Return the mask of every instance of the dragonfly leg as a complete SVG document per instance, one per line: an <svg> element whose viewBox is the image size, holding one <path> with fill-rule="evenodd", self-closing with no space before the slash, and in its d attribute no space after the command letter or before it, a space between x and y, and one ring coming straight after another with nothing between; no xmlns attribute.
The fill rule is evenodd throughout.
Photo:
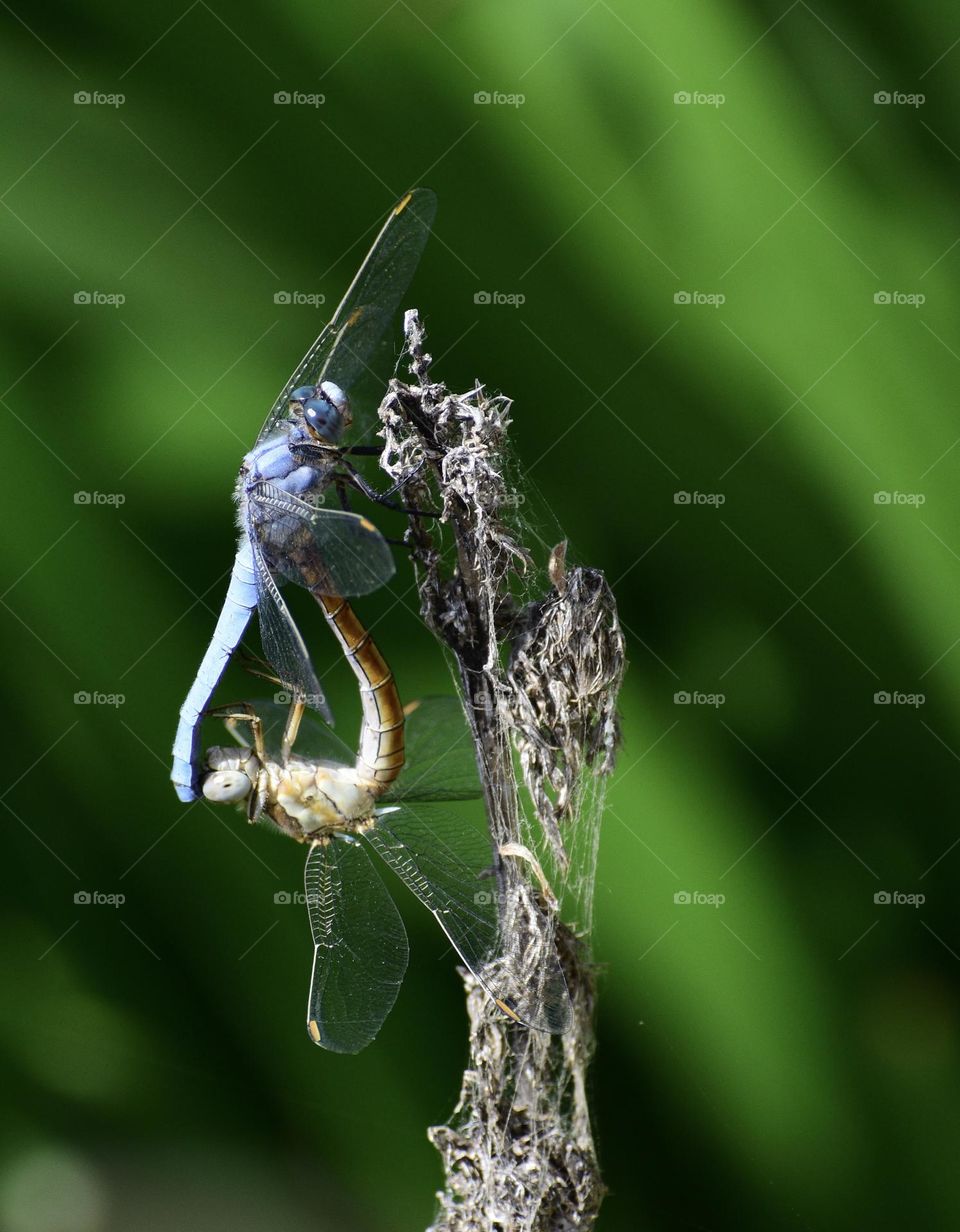
<svg viewBox="0 0 960 1232"><path fill-rule="evenodd" d="M247 820L251 825L257 821L266 805L267 799L266 751L263 736L261 719L249 703L239 703L233 706L227 706L211 709L204 713L211 717L220 717L224 719L227 729L241 747L250 749L249 741L243 738L240 733L239 723L248 724L253 741L253 748L259 764L257 780L249 796L247 806Z"/></svg>
<svg viewBox="0 0 960 1232"><path fill-rule="evenodd" d="M247 703L239 703L232 706L226 706L212 709L205 712L206 716L223 718L228 731L241 746L250 748L249 741L241 736L239 723L249 724L254 750L261 764L266 761L266 754L261 721L254 708Z"/></svg>
<svg viewBox="0 0 960 1232"><path fill-rule="evenodd" d="M295 699L290 705L281 746L281 754L282 762L285 766L288 761L298 734L301 721L305 708L305 702L301 699Z"/></svg>
<svg viewBox="0 0 960 1232"><path fill-rule="evenodd" d="M407 476L383 493L372 487L344 456L349 452L366 451L369 447L360 446L343 448L306 442L291 448L290 453L298 463L308 465L319 457L328 462L333 453L345 469L343 473L334 473L332 477L339 490L339 481L345 482L359 491L370 500L399 512L412 516L438 518L442 515L439 511L423 510L402 505L389 499L411 476ZM413 473L420 469L418 466Z"/></svg>
<svg viewBox="0 0 960 1232"><path fill-rule="evenodd" d="M348 463L344 462L346 473L338 478L342 478L369 499L388 508L412 516L436 518L441 517L441 511L423 510L403 505L388 499L396 491L399 485L395 485L383 493L374 488Z"/></svg>
<svg viewBox="0 0 960 1232"><path fill-rule="evenodd" d="M264 660L241 647L240 664L248 673L282 689L284 684L279 677L275 675L270 665Z"/></svg>
<svg viewBox="0 0 960 1232"><path fill-rule="evenodd" d="M338 476L334 476L334 482L338 499L341 507L344 511L351 512L351 507L346 482Z"/></svg>

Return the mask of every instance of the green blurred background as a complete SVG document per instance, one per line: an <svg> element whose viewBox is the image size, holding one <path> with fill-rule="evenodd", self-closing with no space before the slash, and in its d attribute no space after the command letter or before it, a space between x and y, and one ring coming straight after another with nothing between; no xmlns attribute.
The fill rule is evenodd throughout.
<svg viewBox="0 0 960 1232"><path fill-rule="evenodd" d="M958 181L957 10L939 0L916 9L797 3L557 3L156 4L3 5L0 356L3 374L5 743L0 1226L13 1232L424 1228L441 1172L423 1131L453 1110L465 1053L461 987L432 920L404 898L414 957L397 1006L376 1044L355 1059L311 1048L302 1027L309 944L302 912L272 899L299 886L302 853L200 806L184 811L166 779L177 710L210 634L232 556L232 479L282 381L326 317L324 308L275 304L277 291L338 298L384 213L408 185L427 182L441 200L437 226L408 302L424 312L440 377L463 388L477 377L515 397L515 451L584 561L604 568L619 597L632 662L623 698L625 742L602 830L595 939L602 970L593 1099L608 1196L601 1229L955 1228L960 1225L957 893L960 636ZM402 603L378 626L407 696L447 687L441 655ZM337 666L326 679L349 740L355 718L351 678ZM362 604L370 620L383 618L409 581ZM125 895L122 907L74 905L79 891ZM78 691L125 695L122 706L74 704ZM124 505L75 505L77 491L123 495ZM323 103L274 104L277 91L324 95ZM80 292L126 297L122 305L74 302ZM76 91L126 97L75 104ZM478 305L480 291L525 299Z"/></svg>

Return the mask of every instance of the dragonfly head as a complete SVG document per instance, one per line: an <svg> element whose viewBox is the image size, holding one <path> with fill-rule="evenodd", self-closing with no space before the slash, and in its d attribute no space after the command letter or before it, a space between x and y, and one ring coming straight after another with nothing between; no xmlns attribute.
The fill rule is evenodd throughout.
<svg viewBox="0 0 960 1232"><path fill-rule="evenodd" d="M294 391L291 396L291 402L300 404L305 423L312 437L325 443L336 444L342 433L353 421L348 397L340 387L328 380L315 387L305 386Z"/></svg>
<svg viewBox="0 0 960 1232"><path fill-rule="evenodd" d="M206 773L202 783L202 790L205 798L216 803L242 803L255 788L260 768L256 755L250 749L218 748L209 749L206 755Z"/></svg>

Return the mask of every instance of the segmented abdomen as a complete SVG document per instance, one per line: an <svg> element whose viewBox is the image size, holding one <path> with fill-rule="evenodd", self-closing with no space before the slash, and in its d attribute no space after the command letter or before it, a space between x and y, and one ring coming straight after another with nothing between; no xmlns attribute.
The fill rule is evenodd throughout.
<svg viewBox="0 0 960 1232"><path fill-rule="evenodd" d="M337 596L314 593L358 681L363 716L356 767L359 778L377 785L381 793L397 778L404 764L404 714L392 673L369 633L364 627L347 601Z"/></svg>

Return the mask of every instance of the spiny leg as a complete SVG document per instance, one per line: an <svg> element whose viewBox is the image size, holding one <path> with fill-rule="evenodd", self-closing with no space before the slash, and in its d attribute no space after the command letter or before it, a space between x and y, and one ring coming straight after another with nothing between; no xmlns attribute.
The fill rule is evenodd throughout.
<svg viewBox="0 0 960 1232"><path fill-rule="evenodd" d="M243 723L249 724L253 740L253 748L262 766L265 762L266 754L261 721L254 708L249 703L239 703L232 706L225 706L212 709L205 712L209 717L224 719L228 732L243 747L250 748L249 742L241 737L238 724Z"/></svg>
<svg viewBox="0 0 960 1232"><path fill-rule="evenodd" d="M373 488L349 463L343 462L346 469L345 473L337 477L345 480L370 500L386 507L410 516L437 518L441 517L441 512L434 510L423 510L403 505L388 499L402 484L394 484L386 493L382 493Z"/></svg>
<svg viewBox="0 0 960 1232"><path fill-rule="evenodd" d="M250 674L282 688L284 683L274 673L275 669L262 658L241 647L240 664L244 670Z"/></svg>
<svg viewBox="0 0 960 1232"><path fill-rule="evenodd" d="M281 746L281 756L284 766L288 761L297 737L305 708L305 701L297 696L290 705Z"/></svg>
<svg viewBox="0 0 960 1232"><path fill-rule="evenodd" d="M327 462L334 455L344 468L344 474L332 476L334 481L344 480L374 502L410 516L440 518L440 511L422 510L401 505L388 499L412 476L405 476L403 480L399 480L384 493L380 493L361 476L346 458L346 453L366 454L369 448L377 453L382 452L372 447L338 447L315 442L305 442L290 448L291 456L299 463L310 464L320 458ZM420 470L421 462L412 474Z"/></svg>
<svg viewBox="0 0 960 1232"><path fill-rule="evenodd" d="M393 494L398 492L412 476L405 476L392 485L384 492L379 492L344 458L339 458L345 473L337 477L344 480L366 496L367 500L373 500L379 505L386 505L386 509L395 509L404 514L411 514L418 517L440 517L438 511L426 509L411 509L390 499ZM420 462L419 466L411 474L416 474L424 463Z"/></svg>

